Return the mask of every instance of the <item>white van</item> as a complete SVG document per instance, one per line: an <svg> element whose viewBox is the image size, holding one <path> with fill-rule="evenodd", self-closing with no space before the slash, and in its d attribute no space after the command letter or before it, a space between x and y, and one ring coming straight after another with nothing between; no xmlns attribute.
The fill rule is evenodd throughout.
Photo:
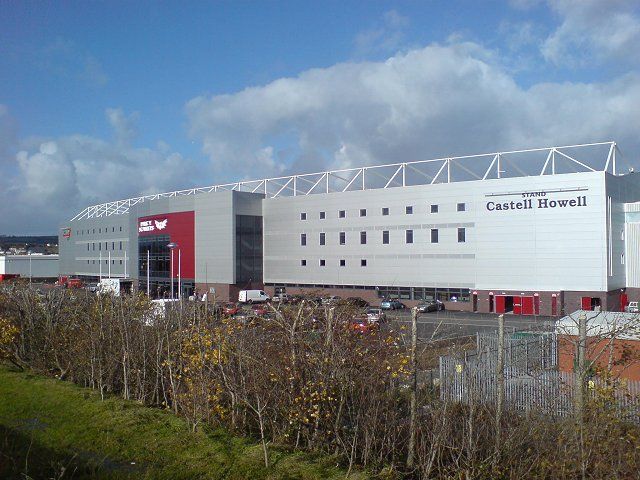
<svg viewBox="0 0 640 480"><path fill-rule="evenodd" d="M240 290L238 300L241 303L249 303L266 302L270 300L270 298L264 291L260 290Z"/></svg>

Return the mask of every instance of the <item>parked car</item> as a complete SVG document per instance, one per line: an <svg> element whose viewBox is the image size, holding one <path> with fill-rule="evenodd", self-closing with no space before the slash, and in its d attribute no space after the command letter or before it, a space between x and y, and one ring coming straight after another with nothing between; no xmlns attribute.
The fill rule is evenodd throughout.
<svg viewBox="0 0 640 480"><path fill-rule="evenodd" d="M268 306L267 306L263 304L256 304L252 306L252 313L258 316L265 316L269 311Z"/></svg>
<svg viewBox="0 0 640 480"><path fill-rule="evenodd" d="M280 303L289 303L291 299L290 295L286 293L279 293L274 295L271 299L272 302Z"/></svg>
<svg viewBox="0 0 640 480"><path fill-rule="evenodd" d="M386 316L382 309L378 308L369 308L366 313L367 317L370 322L383 322L386 320Z"/></svg>
<svg viewBox="0 0 640 480"><path fill-rule="evenodd" d="M335 296L331 296L323 297L321 301L322 305L332 305L338 303L341 299L341 297L337 296L333 295Z"/></svg>
<svg viewBox="0 0 640 480"><path fill-rule="evenodd" d="M640 313L640 311L639 302L635 301L634 301L628 303L628 305L624 308L625 312L634 313Z"/></svg>
<svg viewBox="0 0 640 480"><path fill-rule="evenodd" d="M352 318L347 327L356 332L361 333L367 333L375 330L379 328L379 322L371 322L366 314L361 314Z"/></svg>
<svg viewBox="0 0 640 480"><path fill-rule="evenodd" d="M241 303L249 303L268 302L271 298L264 291L260 290L240 290L238 300Z"/></svg>
<svg viewBox="0 0 640 480"><path fill-rule="evenodd" d="M404 304L397 300L383 300L381 303L380 308L383 310L397 310L407 308Z"/></svg>
<svg viewBox="0 0 640 480"><path fill-rule="evenodd" d="M360 308L364 308L369 307L369 302L368 302L363 299L359 297L349 297L344 301L348 304L355 307Z"/></svg>
<svg viewBox="0 0 640 480"><path fill-rule="evenodd" d="M417 308L420 313L424 313L444 310L444 305L440 300L436 300L434 301L430 301L424 302L418 305L417 304Z"/></svg>
<svg viewBox="0 0 640 480"><path fill-rule="evenodd" d="M240 308L238 304L230 302L223 305L222 309L224 314L232 316L237 314L240 312Z"/></svg>

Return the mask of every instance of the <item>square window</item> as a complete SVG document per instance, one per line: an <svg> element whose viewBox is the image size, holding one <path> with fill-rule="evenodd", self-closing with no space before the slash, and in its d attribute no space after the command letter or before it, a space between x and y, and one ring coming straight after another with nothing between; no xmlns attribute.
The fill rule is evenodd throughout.
<svg viewBox="0 0 640 480"><path fill-rule="evenodd" d="M385 244L389 244L389 231L383 231L382 234L382 243Z"/></svg>
<svg viewBox="0 0 640 480"><path fill-rule="evenodd" d="M432 204L430 209L431 213L438 213L438 205L436 204Z"/></svg>
<svg viewBox="0 0 640 480"><path fill-rule="evenodd" d="M300 237L300 242L301 246L306 246L306 234L301 234Z"/></svg>
<svg viewBox="0 0 640 480"><path fill-rule="evenodd" d="M339 218L345 218L346 216L346 211L344 210L340 210L339 213Z"/></svg>
<svg viewBox="0 0 640 480"><path fill-rule="evenodd" d="M383 207L382 210L382 215L384 216L388 216L389 214L389 208L387 207Z"/></svg>
<svg viewBox="0 0 640 480"><path fill-rule="evenodd" d="M326 212L322 211L320 212L319 213L319 218L321 219L325 219L326 217Z"/></svg>
<svg viewBox="0 0 640 480"><path fill-rule="evenodd" d="M406 206L405 211L406 214L413 214L413 206Z"/></svg>
<svg viewBox="0 0 640 480"><path fill-rule="evenodd" d="M325 259L320 259L319 264L322 268L323 267L327 264L326 263Z"/></svg>
<svg viewBox="0 0 640 480"><path fill-rule="evenodd" d="M413 242L413 230L406 230L405 235L405 239L407 244L412 244Z"/></svg>
<svg viewBox="0 0 640 480"><path fill-rule="evenodd" d="M457 210L458 212L462 212L466 210L466 204L464 203L458 203L457 206Z"/></svg>
<svg viewBox="0 0 640 480"><path fill-rule="evenodd" d="M360 209L360 217L364 217L368 214L367 213L366 209Z"/></svg>
<svg viewBox="0 0 640 480"><path fill-rule="evenodd" d="M301 212L303 213L300 213L300 220L306 220L307 217L305 212Z"/></svg>
<svg viewBox="0 0 640 480"><path fill-rule="evenodd" d="M466 241L466 232L465 228L458 228L458 243L465 243Z"/></svg>
<svg viewBox="0 0 640 480"><path fill-rule="evenodd" d="M340 232L339 237L339 241L340 245L345 245L346 243L346 233L344 232Z"/></svg>
<svg viewBox="0 0 640 480"><path fill-rule="evenodd" d="M346 266L346 261L345 259L341 259L340 262L340 266L342 267Z"/></svg>
<svg viewBox="0 0 640 480"><path fill-rule="evenodd" d="M365 259L361 259L361 267L366 267L367 265L367 260Z"/></svg>
<svg viewBox="0 0 640 480"><path fill-rule="evenodd" d="M320 245L325 245L326 240L326 236L325 233L320 233L319 236L319 241Z"/></svg>
<svg viewBox="0 0 640 480"><path fill-rule="evenodd" d="M438 243L438 229L431 229L431 243Z"/></svg>
<svg viewBox="0 0 640 480"><path fill-rule="evenodd" d="M302 266L306 266L307 264L307 263L306 259L302 259L300 262L301 267Z"/></svg>
<svg viewBox="0 0 640 480"><path fill-rule="evenodd" d="M360 240L361 244L366 244L367 242L367 233L366 231L362 231L361 233L360 231Z"/></svg>

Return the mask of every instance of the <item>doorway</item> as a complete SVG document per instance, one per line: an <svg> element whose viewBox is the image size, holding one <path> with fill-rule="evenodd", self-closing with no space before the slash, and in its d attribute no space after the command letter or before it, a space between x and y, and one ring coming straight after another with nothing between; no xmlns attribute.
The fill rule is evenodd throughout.
<svg viewBox="0 0 640 480"><path fill-rule="evenodd" d="M472 304L473 312L477 312L478 310L478 297L477 293L473 293L472 302L473 302Z"/></svg>

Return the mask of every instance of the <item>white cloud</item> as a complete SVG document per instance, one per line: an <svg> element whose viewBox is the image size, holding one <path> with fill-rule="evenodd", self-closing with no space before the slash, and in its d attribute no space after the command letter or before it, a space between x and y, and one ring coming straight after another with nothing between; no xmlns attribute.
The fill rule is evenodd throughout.
<svg viewBox="0 0 640 480"><path fill-rule="evenodd" d="M7 187L0 194L0 232L47 233L55 232L59 223L67 220L87 206L106 201L192 186L195 182L193 162L170 150L164 142L155 149L131 147L129 143L136 129L134 122L135 115L127 116L119 109L110 109L105 113L114 130L116 139L113 143L80 134L51 139L29 139L23 142L14 162L17 173Z"/></svg>
<svg viewBox="0 0 640 480"><path fill-rule="evenodd" d="M393 53L399 49L405 39L404 31L408 26L410 22L408 17L403 16L395 10L390 10L383 14L380 22L374 27L363 31L358 34L355 39L356 53L359 56L367 56L374 53Z"/></svg>
<svg viewBox="0 0 640 480"><path fill-rule="evenodd" d="M278 174L284 170L299 173L324 169L388 163L450 155L615 139L626 149L640 151L637 133L640 129L640 76L635 72L604 83L543 83L524 89L494 60L494 55L477 44L467 43L443 46L433 45L394 56L383 62L343 63L328 68L308 70L295 78L283 78L261 87L249 88L235 94L195 98L186 105L191 135L201 142L215 169L239 177L259 178ZM273 153L265 163L261 153L270 148Z"/></svg>
<svg viewBox="0 0 640 480"><path fill-rule="evenodd" d="M542 52L546 60L550 61L557 65L585 66L607 62L620 62L637 66L640 62L640 58L637 54L637 49L640 44L640 3L636 0L558 0L550 2L550 6L562 19L561 25L545 41L542 47Z"/></svg>

